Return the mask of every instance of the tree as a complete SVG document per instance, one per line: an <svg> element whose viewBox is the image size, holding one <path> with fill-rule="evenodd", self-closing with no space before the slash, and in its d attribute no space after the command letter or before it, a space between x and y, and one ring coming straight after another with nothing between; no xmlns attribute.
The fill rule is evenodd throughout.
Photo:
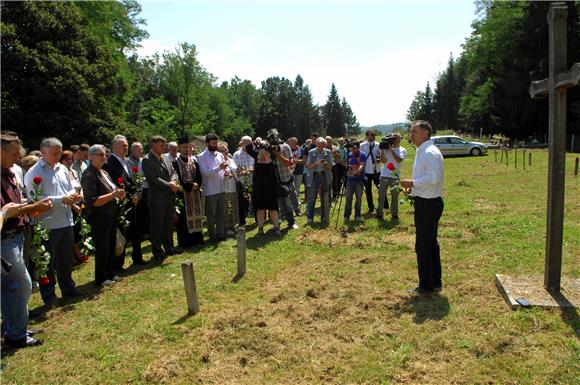
<svg viewBox="0 0 580 385"><path fill-rule="evenodd" d="M345 128L346 131L345 134L348 137L354 136L360 132L360 125L357 119L350 106L343 96L341 108L343 112Z"/></svg>
<svg viewBox="0 0 580 385"><path fill-rule="evenodd" d="M342 109L341 101L334 83L332 83L330 91L326 103L323 108L323 113L325 124L326 134L335 137L345 136L345 126L344 113Z"/></svg>
<svg viewBox="0 0 580 385"><path fill-rule="evenodd" d="M458 81L455 70L456 65L452 55L450 55L446 71L440 74L436 82L436 86L433 97L433 124L435 127L453 130L459 130L458 114L460 98L460 90Z"/></svg>
<svg viewBox="0 0 580 385"><path fill-rule="evenodd" d="M425 87L425 91L418 91L415 96L407 113L407 120L410 122L417 120L426 120L431 121L433 114L433 104L432 100L433 96L430 86L429 81Z"/></svg>
<svg viewBox="0 0 580 385"><path fill-rule="evenodd" d="M210 93L214 79L212 75L205 71L197 59L197 53L195 45L181 42L174 52L165 51L162 55L163 61L159 66L160 86L162 94L171 105L175 107L176 115L175 124L172 128L178 136L204 133L207 129L207 123L212 119L219 119L214 109L213 114L209 107L210 99ZM212 100L212 105L216 108L216 101Z"/></svg>
<svg viewBox="0 0 580 385"><path fill-rule="evenodd" d="M1 40L2 104L2 118L3 128L18 131L27 143L35 147L42 137L49 135L59 136L65 143L79 140L94 141L107 137L108 131L125 127L124 105L127 88L127 79L123 74L121 60L111 45L103 44L96 33L86 26L88 22L99 23L84 13L84 7L74 2L2 2Z"/></svg>

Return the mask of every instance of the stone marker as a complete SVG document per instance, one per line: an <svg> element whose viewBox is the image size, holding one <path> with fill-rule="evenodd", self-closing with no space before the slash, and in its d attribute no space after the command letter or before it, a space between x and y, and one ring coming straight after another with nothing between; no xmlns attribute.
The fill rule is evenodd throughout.
<svg viewBox="0 0 580 385"><path fill-rule="evenodd" d="M532 98L549 96L549 157L547 223L545 257L544 288L538 287L533 288L535 293L542 293L543 297L525 298L532 306L558 306L567 301L548 301L555 296L568 296L577 297L579 287L578 280L572 280L572 285L567 289L573 291L561 293L561 279L565 178L565 142L567 89L580 84L580 63L575 63L570 70L566 72L567 62L567 20L568 10L565 3L552 3L547 17L549 26L549 75L547 79L532 82L529 91ZM511 277L503 275L495 275L498 288L511 306L522 292L518 290L522 281L530 281L529 277ZM533 286L539 282L531 280L529 284Z"/></svg>
<svg viewBox="0 0 580 385"><path fill-rule="evenodd" d="M240 278L246 274L246 237L245 235L246 231L244 227L239 227L237 230L237 277Z"/></svg>
<svg viewBox="0 0 580 385"><path fill-rule="evenodd" d="M195 277L194 272L193 265L191 261L187 261L182 263L182 273L184 282L185 290L188 306L188 314L195 314L199 313L199 306L196 287Z"/></svg>

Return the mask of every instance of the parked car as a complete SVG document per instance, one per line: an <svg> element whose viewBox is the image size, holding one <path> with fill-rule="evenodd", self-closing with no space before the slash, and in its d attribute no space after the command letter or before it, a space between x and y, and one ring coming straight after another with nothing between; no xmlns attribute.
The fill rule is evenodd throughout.
<svg viewBox="0 0 580 385"><path fill-rule="evenodd" d="M444 136L435 136L431 138L436 146L440 149L441 153L445 156L456 155L467 155L478 156L487 153L487 145L479 142L471 142L459 137L450 135Z"/></svg>

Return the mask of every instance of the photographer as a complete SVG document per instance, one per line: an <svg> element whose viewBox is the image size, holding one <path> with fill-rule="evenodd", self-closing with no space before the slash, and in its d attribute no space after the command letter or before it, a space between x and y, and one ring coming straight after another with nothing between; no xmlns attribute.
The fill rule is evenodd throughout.
<svg viewBox="0 0 580 385"><path fill-rule="evenodd" d="M370 129L366 131L366 141L361 144L360 151L364 152L367 156L365 167L365 174L366 178L365 185L365 190L369 212L370 213L374 212L375 207L372 194L372 184L374 183L378 190L380 175L379 169L380 153L379 145L375 141L375 135L374 130Z"/></svg>
<svg viewBox="0 0 580 385"><path fill-rule="evenodd" d="M351 145L351 151L348 155L347 160L346 185L346 197L344 219L345 223L349 221L352 208L352 199L354 194L356 194L355 209L355 220L361 220L361 210L363 187L365 177L364 172L364 168L367 158L366 154L360 151L360 142L353 142Z"/></svg>
<svg viewBox="0 0 580 385"><path fill-rule="evenodd" d="M379 192L379 198L376 218L383 219L383 210L386 201L386 207L389 207L386 194L388 188L391 192L391 203L390 210L393 219L398 219L398 189L393 187L398 186L399 182L401 164L407 154L406 149L400 146L401 136L399 133L395 133L389 137L387 149L381 149L380 156L380 160L383 164L380 175Z"/></svg>
<svg viewBox="0 0 580 385"><path fill-rule="evenodd" d="M295 188L293 178L293 170L294 162L292 150L290 146L282 141L279 137L278 131L275 128L268 131L267 136L270 146L269 150L271 150L272 160L276 166L277 178L279 183L284 186L284 190L278 189L277 199L279 208L280 215L287 219L289 229L297 229L299 226L295 223L294 212L294 208L292 204L291 197Z"/></svg>
<svg viewBox="0 0 580 385"><path fill-rule="evenodd" d="M328 196L331 177L331 172L333 164L331 151L327 149L327 143L325 139L320 137L316 141L316 148L310 150L308 154L307 167L309 171L309 178L311 179L310 190L308 196L307 216L309 225L313 222L315 206L319 188L321 188L323 196L321 207L321 217L322 221L328 221L329 196Z"/></svg>

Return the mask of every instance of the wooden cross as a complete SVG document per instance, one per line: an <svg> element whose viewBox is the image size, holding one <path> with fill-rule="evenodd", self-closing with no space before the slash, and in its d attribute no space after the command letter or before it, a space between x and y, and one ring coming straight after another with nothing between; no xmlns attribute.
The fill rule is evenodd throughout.
<svg viewBox="0 0 580 385"><path fill-rule="evenodd" d="M567 89L580 84L580 63L575 63L570 70L566 71L567 63L567 20L568 10L566 4L559 2L551 4L547 17L549 26L549 75L547 79L532 82L528 91L533 99L549 95L549 158L547 224L545 258L544 286L548 291L559 292L561 279L563 230L565 182L565 157Z"/></svg>

